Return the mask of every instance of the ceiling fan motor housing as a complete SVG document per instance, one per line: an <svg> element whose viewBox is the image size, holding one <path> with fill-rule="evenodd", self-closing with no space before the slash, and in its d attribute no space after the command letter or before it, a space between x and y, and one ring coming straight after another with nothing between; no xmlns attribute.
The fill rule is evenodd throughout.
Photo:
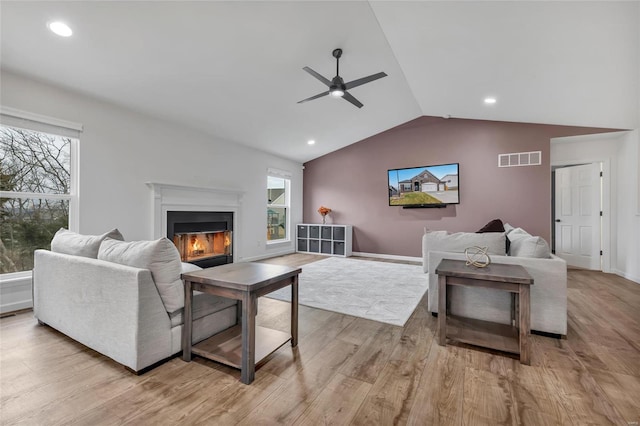
<svg viewBox="0 0 640 426"><path fill-rule="evenodd" d="M330 88L330 91L337 89L344 91L346 90L346 85L344 84L344 80L339 76L337 76L332 79L332 84Z"/></svg>

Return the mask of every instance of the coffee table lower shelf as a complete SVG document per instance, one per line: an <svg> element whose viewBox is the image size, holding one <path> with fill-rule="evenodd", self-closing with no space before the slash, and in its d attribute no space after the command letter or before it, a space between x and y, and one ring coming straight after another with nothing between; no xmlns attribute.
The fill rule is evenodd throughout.
<svg viewBox="0 0 640 426"><path fill-rule="evenodd" d="M449 339L468 344L485 347L511 353L520 354L519 341L519 329L510 325L451 315L447 315L446 335Z"/></svg>
<svg viewBox="0 0 640 426"><path fill-rule="evenodd" d="M240 369L242 364L242 327L238 325L221 332L199 343L192 347L192 353L196 355ZM255 331L256 335L255 342L255 364L257 365L263 360L285 344L291 340L291 334L259 326L255 326Z"/></svg>

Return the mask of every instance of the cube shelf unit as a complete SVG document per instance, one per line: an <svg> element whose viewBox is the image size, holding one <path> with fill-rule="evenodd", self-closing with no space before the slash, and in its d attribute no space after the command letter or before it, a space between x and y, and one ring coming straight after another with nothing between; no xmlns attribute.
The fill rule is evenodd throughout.
<svg viewBox="0 0 640 426"><path fill-rule="evenodd" d="M298 252L302 252L338 256L347 257L352 255L352 225L340 225L299 224L297 227L297 237L296 246Z"/></svg>

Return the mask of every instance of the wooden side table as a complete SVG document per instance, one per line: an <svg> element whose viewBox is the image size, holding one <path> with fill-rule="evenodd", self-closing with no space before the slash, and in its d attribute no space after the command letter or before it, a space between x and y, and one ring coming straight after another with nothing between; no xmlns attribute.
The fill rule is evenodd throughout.
<svg viewBox="0 0 640 426"><path fill-rule="evenodd" d="M255 379L255 365L289 341L295 348L298 338L298 275L302 270L285 266L259 263L242 262L218 266L182 275L185 287L184 326L182 344L184 361L191 361L192 353L237 368L241 369L241 381L248 385ZM194 290L241 301L241 323L192 346L192 299ZM291 334L255 325L255 319L257 298L291 284L292 297L291 304Z"/></svg>
<svg viewBox="0 0 640 426"><path fill-rule="evenodd" d="M530 345L529 341L530 327L530 285L534 285L533 279L521 265L496 264L492 263L487 268L479 268L466 265L464 261L447 259L443 259L435 270L438 275L438 323L439 345L446 345L447 338L469 344L491 348L520 355L520 363L530 365ZM451 285L487 288L507 291L511 293L511 325L502 324L450 315L450 301L446 288Z"/></svg>

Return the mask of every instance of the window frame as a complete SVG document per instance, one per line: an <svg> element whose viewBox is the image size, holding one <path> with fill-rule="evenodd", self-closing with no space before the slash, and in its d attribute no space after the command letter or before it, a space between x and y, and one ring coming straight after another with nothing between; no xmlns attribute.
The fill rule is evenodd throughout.
<svg viewBox="0 0 640 426"><path fill-rule="evenodd" d="M56 194L10 191L0 191L0 198L22 198L56 200L67 200L69 204L69 210L68 229L78 233L79 227L79 199L78 195L79 173L79 150L80 134L84 127L79 124L18 110L11 108L0 106L0 126L48 134L70 139L69 192L65 194ZM16 280L31 278L33 270L25 270L0 274L3 283Z"/></svg>
<svg viewBox="0 0 640 426"><path fill-rule="evenodd" d="M268 208L279 208L285 210L285 237L283 238L273 240L267 239L266 241L266 245L272 245L286 243L291 243L291 173L285 171L274 169L268 169L267 174L267 181L266 190L269 191L269 184L268 182L269 178L273 178L282 179L284 182L284 192L285 190L284 204L270 204L267 196L266 203L267 210L265 213L266 225L267 223L267 230L269 225L268 218Z"/></svg>

